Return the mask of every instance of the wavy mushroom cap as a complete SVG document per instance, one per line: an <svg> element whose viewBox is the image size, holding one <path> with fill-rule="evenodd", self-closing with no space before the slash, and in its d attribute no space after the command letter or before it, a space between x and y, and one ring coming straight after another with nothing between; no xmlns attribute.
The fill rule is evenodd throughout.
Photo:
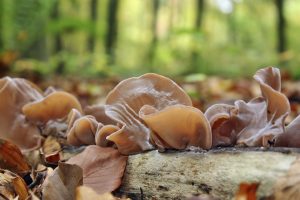
<svg viewBox="0 0 300 200"><path fill-rule="evenodd" d="M75 121L69 130L67 130L67 139L68 143L75 146L86 145L90 145L95 144L95 136L97 129L99 125L98 123L93 116L83 116Z"/></svg>
<svg viewBox="0 0 300 200"><path fill-rule="evenodd" d="M260 84L262 95L267 100L268 108L268 119L276 120L282 116L283 115L290 112L290 105L288 100L286 96L279 91L281 91L281 87L280 72L278 68L270 67L266 67L268 68L264 68L257 71L253 78Z"/></svg>
<svg viewBox="0 0 300 200"><path fill-rule="evenodd" d="M38 128L34 125L27 122L24 115L21 112L21 108L26 104L30 102L38 100L43 98L41 91L37 86L30 82L24 79L16 78L5 77L0 80L0 109L1 113L0 118L0 138L6 139L12 142L20 147L22 151L34 149L40 147L42 137L40 136L40 132Z"/></svg>
<svg viewBox="0 0 300 200"><path fill-rule="evenodd" d="M285 132L282 134L278 135L275 142L275 146L284 147L292 147L299 148L300 146L300 115L299 115L285 128Z"/></svg>
<svg viewBox="0 0 300 200"><path fill-rule="evenodd" d="M111 105L118 103L123 103L128 104L137 114L144 105L150 105L160 110L167 106L179 104L190 106L192 106L192 102L190 98L183 89L178 86L175 82L168 78L157 74L152 73L148 73L139 77L135 77L124 80L119 83L108 95L106 99L106 104Z"/></svg>
<svg viewBox="0 0 300 200"><path fill-rule="evenodd" d="M35 122L44 122L44 123L50 120L63 118L63 117L67 116L70 111L74 108L78 110L79 112L83 112L80 104L76 97L66 92L61 91L57 91L50 94L44 98L40 100L33 102L27 104L23 106L22 110L27 119L28 119Z"/></svg>
<svg viewBox="0 0 300 200"><path fill-rule="evenodd" d="M191 146L199 147L205 149L210 149L212 145L212 138L211 131L209 123L201 111L193 107L189 106L179 105L175 105L169 106L161 110L158 110L151 106L146 105L141 108L139 115L145 122L154 132L155 136L154 135L153 139L157 146L164 145L160 147L179 149L184 149Z"/></svg>
<svg viewBox="0 0 300 200"><path fill-rule="evenodd" d="M213 105L207 109L204 115L208 120L210 124L212 131L212 145L213 147L218 146L229 146L235 144L236 140L237 133L235 129L236 129L236 119L237 121L236 115L238 114L238 110L235 106L226 104L216 104L214 105Z"/></svg>

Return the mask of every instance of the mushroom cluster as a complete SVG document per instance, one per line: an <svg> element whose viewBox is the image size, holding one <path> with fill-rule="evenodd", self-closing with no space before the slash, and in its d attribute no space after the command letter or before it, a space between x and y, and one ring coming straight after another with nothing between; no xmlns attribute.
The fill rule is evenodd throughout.
<svg viewBox="0 0 300 200"><path fill-rule="evenodd" d="M175 82L170 79L157 74L149 73L139 77L135 77L127 79L119 83L108 95L106 99L105 105L99 105L89 106L85 108L85 116L80 116L74 109L69 116L69 127L67 137L69 143L73 145L92 144L96 144L104 147L115 145L122 154L130 154L152 149L157 148L163 149L167 148L180 149L184 149L190 146L194 146L206 149L210 149L212 144L212 138L210 126L207 120L202 112L192 106L192 102L190 98Z"/></svg>
<svg viewBox="0 0 300 200"><path fill-rule="evenodd" d="M174 81L161 75L150 73L137 77L130 78L122 81L107 95L105 104L88 106L82 109L78 100L72 95L66 92L52 90L48 92L43 93L33 84L23 79L12 79L7 77L0 79L0 109L5 115L0 115L0 137L11 140L23 149L32 149L39 145L41 138L38 126L53 120L63 119L69 124L65 133L68 143L75 146L86 145L98 145L104 147L115 147L123 154L127 155L153 149L185 149L193 146L206 149L218 146L231 146L235 145L250 146L277 146L300 147L300 117L298 117L285 128L285 120L290 112L290 105L288 99L281 91L281 80L279 68L267 67L256 72L254 78L260 86L261 96L247 102L240 100L235 101L233 105L225 104L215 104L208 108L205 113L194 107L190 98Z"/></svg>

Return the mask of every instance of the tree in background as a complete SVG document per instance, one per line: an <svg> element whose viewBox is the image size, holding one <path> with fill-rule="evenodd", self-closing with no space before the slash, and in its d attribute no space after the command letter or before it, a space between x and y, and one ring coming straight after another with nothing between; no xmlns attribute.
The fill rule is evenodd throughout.
<svg viewBox="0 0 300 200"><path fill-rule="evenodd" d="M282 53L286 51L286 31L285 33L286 27L286 22L284 14L284 0L275 0L276 9L277 13L277 49L278 53Z"/></svg>
<svg viewBox="0 0 300 200"><path fill-rule="evenodd" d="M158 15L159 8L160 4L159 0L153 0L152 3L152 20L151 27L152 37L149 50L149 55L150 67L153 68L155 58L155 54L158 41L157 29Z"/></svg>
<svg viewBox="0 0 300 200"><path fill-rule="evenodd" d="M108 12L107 19L107 28L105 46L106 53L108 56L108 63L109 65L113 65L115 61L115 47L117 38L118 26L118 22L117 17L119 5L119 0L110 0L108 4L108 9L107 7Z"/></svg>
<svg viewBox="0 0 300 200"><path fill-rule="evenodd" d="M91 0L90 7L90 14L91 26L91 30L88 39L88 49L90 52L94 52L94 50L96 42L95 36L96 30L96 25L97 17L98 13L97 12L98 0Z"/></svg>

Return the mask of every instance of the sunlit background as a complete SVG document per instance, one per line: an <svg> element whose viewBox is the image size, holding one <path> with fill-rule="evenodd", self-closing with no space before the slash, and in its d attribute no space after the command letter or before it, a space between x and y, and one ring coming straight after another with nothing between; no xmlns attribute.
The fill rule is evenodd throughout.
<svg viewBox="0 0 300 200"><path fill-rule="evenodd" d="M300 78L300 1L294 0L126 0L0 0L0 70L1 76L11 74L25 77L30 76L42 78L61 75L67 76L103 78L116 76L125 77L141 74L147 72L156 72L173 77L178 76L209 74L231 77L252 76L256 69L266 66L278 66L294 78Z"/></svg>

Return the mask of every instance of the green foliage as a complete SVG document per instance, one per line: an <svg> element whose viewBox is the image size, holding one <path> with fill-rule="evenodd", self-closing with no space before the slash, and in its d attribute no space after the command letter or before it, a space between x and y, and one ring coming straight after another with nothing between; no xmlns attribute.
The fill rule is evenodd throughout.
<svg viewBox="0 0 300 200"><path fill-rule="evenodd" d="M115 50L115 61L110 63L111 57L105 53L105 41L109 23L107 22L108 6L109 0L98 1L96 22L90 19L90 1L70 0L63 1L53 0L2 0L2 26L0 35L3 39L2 50L14 50L18 52L20 61L26 60L33 70L39 71L42 76L49 74L57 74L57 66L63 66L62 75L69 75L89 77L103 77L116 75L125 76L138 75L147 72L155 72L170 76L197 74L217 74L230 77L243 76L250 76L260 67L272 65L279 66L290 71L295 78L300 78L299 57L300 47L298 17L300 10L300 3L292 0L285 1L285 15L288 23L287 36L288 51L279 56L276 51L276 11L274 7L274 1L232 1L232 12L225 13L216 5L215 1L206 0L201 27L196 27L195 23L196 11L195 6L196 0L174 1L160 1L155 30L153 30L153 21L152 0L121 0L117 16L118 29ZM95 38L94 50L91 52L87 44L90 38ZM16 62L14 66L15 72L22 71L20 63ZM56 10L59 14L57 18L53 18L52 13ZM150 57L151 48L155 53ZM62 43L57 44L58 36ZM152 44L154 36L157 42ZM58 7L53 6L58 2Z"/></svg>

